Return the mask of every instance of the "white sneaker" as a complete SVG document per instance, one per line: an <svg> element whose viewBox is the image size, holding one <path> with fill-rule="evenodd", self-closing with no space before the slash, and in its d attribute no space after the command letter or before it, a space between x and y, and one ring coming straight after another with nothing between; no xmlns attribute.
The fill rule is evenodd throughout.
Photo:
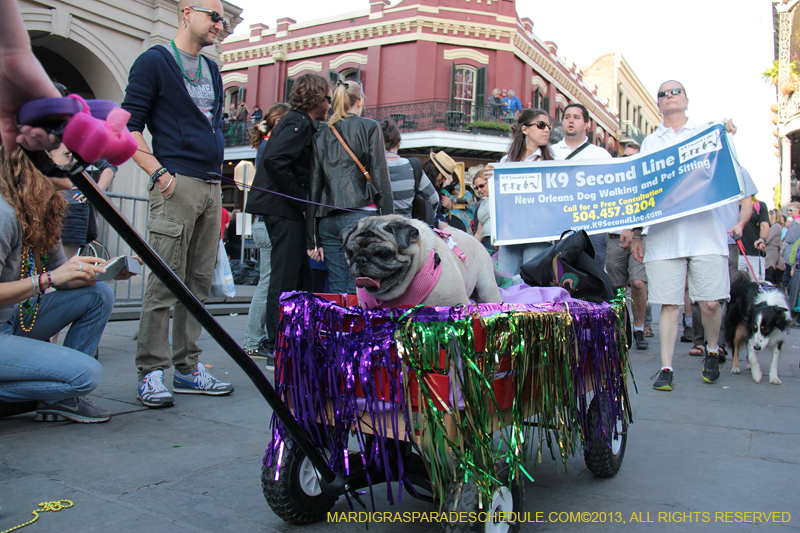
<svg viewBox="0 0 800 533"><path fill-rule="evenodd" d="M176 393L186 393L212 395L225 395L234 392L234 387L229 383L222 382L210 374L202 363L198 362L196 370L186 374L181 373L176 368L173 383L173 391Z"/></svg>
<svg viewBox="0 0 800 533"><path fill-rule="evenodd" d="M174 399L166 387L162 370L149 372L139 383L138 388L138 398L144 406L154 408L169 407L174 405Z"/></svg>

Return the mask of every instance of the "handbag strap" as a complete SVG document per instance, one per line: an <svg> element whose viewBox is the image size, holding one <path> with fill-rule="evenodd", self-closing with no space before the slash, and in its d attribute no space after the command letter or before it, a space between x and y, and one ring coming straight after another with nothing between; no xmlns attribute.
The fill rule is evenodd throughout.
<svg viewBox="0 0 800 533"><path fill-rule="evenodd" d="M357 165L358 167L363 173L367 181L371 182L371 178L369 173L360 161L354 154L344 140L334 125L329 127L331 129L346 151Z"/></svg>
<svg viewBox="0 0 800 533"><path fill-rule="evenodd" d="M587 139L581 146L580 146L569 154L565 159L566 160L572 159L574 157L583 150L590 144Z"/></svg>

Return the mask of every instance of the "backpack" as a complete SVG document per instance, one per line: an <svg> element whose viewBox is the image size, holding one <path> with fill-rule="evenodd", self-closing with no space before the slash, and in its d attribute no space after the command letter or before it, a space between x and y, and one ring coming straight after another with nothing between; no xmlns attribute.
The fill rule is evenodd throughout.
<svg viewBox="0 0 800 533"><path fill-rule="evenodd" d="M435 215L432 204L420 193L420 184L423 173L422 166L422 162L417 158L409 157L408 160L412 167L414 174L415 185L414 186L414 197L412 201L412 218L420 220L433 227L435 222Z"/></svg>
<svg viewBox="0 0 800 533"><path fill-rule="evenodd" d="M606 273L594 260L595 252L585 230L580 230L564 238L567 231L563 233L559 241L522 266L520 274L526 284L539 287L560 286L567 290L572 297L595 303L608 302L615 296L614 284Z"/></svg>

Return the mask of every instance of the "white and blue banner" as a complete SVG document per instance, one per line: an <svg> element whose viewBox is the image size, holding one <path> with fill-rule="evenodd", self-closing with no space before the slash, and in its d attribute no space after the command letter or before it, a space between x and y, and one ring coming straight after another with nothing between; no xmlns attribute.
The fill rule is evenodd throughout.
<svg viewBox="0 0 800 533"><path fill-rule="evenodd" d="M557 240L565 230L584 229L588 234L618 232L622 229L655 224L710 209L738 200L744 196L741 172L723 123L712 123L696 136L658 151L629 157L604 160L546 161L494 164L494 176L489 182L492 234L497 245Z"/></svg>

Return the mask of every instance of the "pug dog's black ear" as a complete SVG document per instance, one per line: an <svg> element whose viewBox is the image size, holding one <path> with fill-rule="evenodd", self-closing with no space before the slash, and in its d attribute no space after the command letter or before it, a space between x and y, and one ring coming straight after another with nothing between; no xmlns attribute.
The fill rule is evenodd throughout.
<svg viewBox="0 0 800 533"><path fill-rule="evenodd" d="M341 230L339 237L342 244L340 248L344 248L351 235L355 232L358 226L359 222L357 221L348 226Z"/></svg>
<svg viewBox="0 0 800 533"><path fill-rule="evenodd" d="M393 234L399 250L403 250L409 247L411 243L417 241L419 238L419 230L411 224L401 221L394 221L384 226L384 230Z"/></svg>

